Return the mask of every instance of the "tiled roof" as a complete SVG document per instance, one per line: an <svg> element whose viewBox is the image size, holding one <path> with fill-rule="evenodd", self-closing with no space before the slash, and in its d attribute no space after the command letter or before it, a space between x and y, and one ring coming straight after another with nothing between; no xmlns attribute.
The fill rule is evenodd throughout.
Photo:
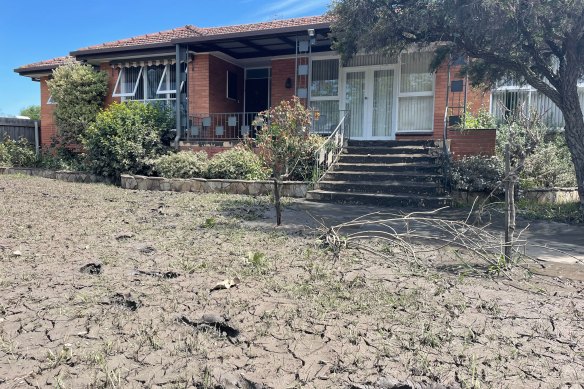
<svg viewBox="0 0 584 389"><path fill-rule="evenodd" d="M75 51L75 53L81 53L85 51L91 51L103 49L107 49L139 46L170 43L174 39L186 38L194 36L201 36L200 29L191 25L181 27L155 33L147 34L134 37L100 44L86 47Z"/></svg>
<svg viewBox="0 0 584 389"><path fill-rule="evenodd" d="M330 21L329 17L325 16L313 16L258 23L216 27L202 28L190 25L156 33L148 34L87 47L75 51L74 54L82 54L87 51L96 51L129 47L162 44L169 44L176 39L196 37L204 36L208 37L225 34L267 30L281 28L293 27L323 23Z"/></svg>
<svg viewBox="0 0 584 389"><path fill-rule="evenodd" d="M37 70L48 70L53 69L64 64L75 60L75 58L71 56L62 56L64 57L59 57L48 60L42 61L21 66L14 71L19 72L27 72Z"/></svg>
<svg viewBox="0 0 584 389"><path fill-rule="evenodd" d="M307 25L311 25L330 22L330 18L326 16L314 16L310 17L305 17L272 21L259 23L236 25L219 27L201 28L203 36L223 35L224 34L249 32L291 27L297 27Z"/></svg>
<svg viewBox="0 0 584 389"><path fill-rule="evenodd" d="M86 47L75 51L71 54L88 54L94 51L104 51L142 46L171 44L173 40L185 38L200 37L209 37L227 34L269 30L283 28L307 26L330 22L329 16L312 16L266 22L217 27L202 28L190 25L168 30L100 44ZM66 56L26 65L14 70L19 73L26 72L33 70L49 70L57 67L75 58L71 56Z"/></svg>

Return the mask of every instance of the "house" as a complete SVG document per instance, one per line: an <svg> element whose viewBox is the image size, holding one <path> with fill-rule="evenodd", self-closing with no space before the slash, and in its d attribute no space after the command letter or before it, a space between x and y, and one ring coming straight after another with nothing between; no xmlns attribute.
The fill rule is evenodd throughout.
<svg viewBox="0 0 584 389"><path fill-rule="evenodd" d="M54 69L71 60L90 64L108 74L109 89L105 104L132 100L171 106L176 115L176 147L185 150L203 150L211 155L232 147L243 139L256 136L256 114L296 95L309 108L319 112L318 119L313 121L311 131L324 135L332 134L337 127L351 140L331 170L329 157L319 156L318 185L306 195L308 199L390 205L443 206L451 201L444 191L443 171L432 146L446 138L454 157L475 154L494 154L495 131L475 131L464 134L455 129L469 105L475 110L490 105L490 94L471 89L458 70L465 61L456 59L444 64L435 72L430 72L433 50L413 48L395 56L361 52L345 64L331 47L330 20L327 16L315 16L241 25L205 28L188 25L171 30L110 42L75 50L68 56L22 66L15 71L40 83L41 101L41 145L49 145L57 132L53 117L54 105L46 85Z"/></svg>
<svg viewBox="0 0 584 389"><path fill-rule="evenodd" d="M76 50L68 56L22 66L14 71L40 83L42 122L41 145L48 145L56 131L52 114L54 105L46 85L53 69L70 60L76 60L93 65L109 74L109 91L106 103L133 100L172 106L176 113L179 145L183 149L205 149L211 154L233 146L239 139L256 134L253 124L256 113L295 95L311 108L320 112L319 119L313 126L315 132L329 135L348 111L347 125L352 140L411 140L444 139L445 123L454 124L468 102L475 109L490 104L490 94L470 90L466 81L457 74L458 64L444 65L435 73L428 71L433 51L425 50L406 51L396 58L373 53L357 55L348 63L342 65L339 55L331 50L330 21L326 16L315 16L241 25L205 28L188 25L174 29L101 44ZM477 137L457 149L463 154L493 153L493 140Z"/></svg>

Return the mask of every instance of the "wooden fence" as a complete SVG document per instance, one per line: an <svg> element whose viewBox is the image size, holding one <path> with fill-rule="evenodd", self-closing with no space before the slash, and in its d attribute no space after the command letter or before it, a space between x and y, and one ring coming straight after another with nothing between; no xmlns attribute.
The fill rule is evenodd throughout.
<svg viewBox="0 0 584 389"><path fill-rule="evenodd" d="M16 140L23 138L27 139L30 144L35 145L35 120L12 118L4 118L0 117L0 142L6 137ZM39 133L40 131L40 120L39 123Z"/></svg>

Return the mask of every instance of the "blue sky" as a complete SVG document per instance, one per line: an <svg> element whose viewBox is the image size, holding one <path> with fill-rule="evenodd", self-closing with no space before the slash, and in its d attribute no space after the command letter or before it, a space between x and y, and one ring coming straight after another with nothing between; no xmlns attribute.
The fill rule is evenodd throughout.
<svg viewBox="0 0 584 389"><path fill-rule="evenodd" d="M0 50L2 60L0 64L0 114L15 115L26 106L40 104L40 88L38 83L14 73L13 69L25 64L65 55L76 49L90 45L173 28L189 24L204 27L265 21L279 18L318 15L326 11L329 0L194 0L155 1L149 0L116 2L99 0L93 1L67 0L28 0L24 1L7 1L2 6L2 22L0 26Z"/></svg>

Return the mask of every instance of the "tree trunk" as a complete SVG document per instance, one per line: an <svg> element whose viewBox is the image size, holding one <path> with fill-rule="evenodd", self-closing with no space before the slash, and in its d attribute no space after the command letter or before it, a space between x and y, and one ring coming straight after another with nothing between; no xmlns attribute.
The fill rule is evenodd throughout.
<svg viewBox="0 0 584 389"><path fill-rule="evenodd" d="M281 225L282 218L281 216L282 212L281 207L281 181L278 177L274 178L274 201L276 213L276 218L277 226Z"/></svg>
<svg viewBox="0 0 584 389"><path fill-rule="evenodd" d="M575 89L563 93L563 103L561 109L564 116L565 124L565 135L568 147L571 153L573 162L575 167L580 201L580 208L584 214L584 119L576 87Z"/></svg>

